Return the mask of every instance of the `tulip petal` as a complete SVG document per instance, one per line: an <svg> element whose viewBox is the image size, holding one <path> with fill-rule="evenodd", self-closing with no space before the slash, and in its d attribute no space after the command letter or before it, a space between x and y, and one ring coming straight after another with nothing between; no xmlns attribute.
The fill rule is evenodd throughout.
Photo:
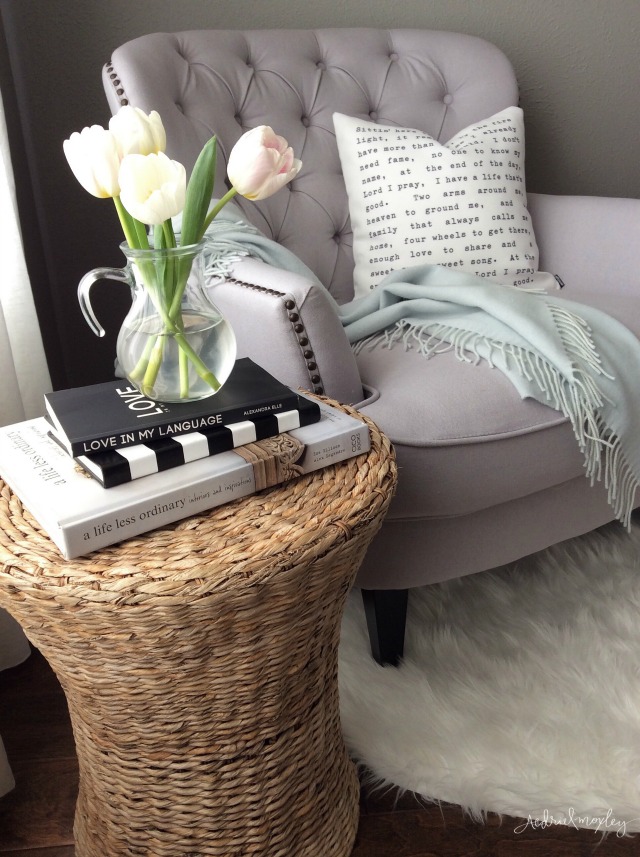
<svg viewBox="0 0 640 857"><path fill-rule="evenodd" d="M112 133L98 125L84 128L81 132L74 132L63 144L63 151L74 174L82 186L90 193L99 198L115 197L119 194L118 174L120 163L116 141Z"/></svg>

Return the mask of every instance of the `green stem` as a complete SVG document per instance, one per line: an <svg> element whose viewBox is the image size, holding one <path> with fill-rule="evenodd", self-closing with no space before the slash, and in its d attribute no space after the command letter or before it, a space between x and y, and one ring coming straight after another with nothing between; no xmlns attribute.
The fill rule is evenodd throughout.
<svg viewBox="0 0 640 857"><path fill-rule="evenodd" d="M135 225L138 242L138 249L150 249L147 231L145 225L140 222L140 221L133 219L134 225Z"/></svg>
<svg viewBox="0 0 640 857"><path fill-rule="evenodd" d="M179 353L179 366L180 388L180 394L181 398L187 397L189 392L189 362L187 356L183 350L181 349Z"/></svg>
<svg viewBox="0 0 640 857"><path fill-rule="evenodd" d="M164 350L165 341L164 336L159 335L154 338L154 343L153 347L142 382L142 392L146 395L153 396L155 383L162 363Z"/></svg>
<svg viewBox="0 0 640 857"><path fill-rule="evenodd" d="M192 363L198 376L216 392L222 386L215 376L189 344L184 334L172 326L166 330L172 334L180 349L179 359L180 381L180 397L187 397L189 389L188 372L188 361ZM149 357L144 365L142 357L135 369L138 377L144 372L142 383L142 389L145 395L152 395L155 382L161 366L164 344L164 337L161 333L153 338ZM137 380L132 373L131 378Z"/></svg>
<svg viewBox="0 0 640 857"><path fill-rule="evenodd" d="M235 187L232 187L218 202L210 211L207 215L204 222L199 239L201 240L208 227L217 215L226 204L238 194L238 192Z"/></svg>
<svg viewBox="0 0 640 857"><path fill-rule="evenodd" d="M176 266L177 270L176 274L177 282L172 298L169 309L169 316L175 322L180 311L183 296L189 276L193 260L187 259L179 259Z"/></svg>
<svg viewBox="0 0 640 857"><path fill-rule="evenodd" d="M176 341L189 360L193 363L196 373L215 391L219 390L221 385L215 376L196 353L186 339L184 333L174 333L174 337Z"/></svg>
<svg viewBox="0 0 640 857"><path fill-rule="evenodd" d="M170 220L167 220L162 223L162 227L167 247L176 248L176 243L175 234Z"/></svg>
<svg viewBox="0 0 640 857"><path fill-rule="evenodd" d="M113 199L120 222L127 242L130 248L134 249L138 248L138 237L135 220L123 206L119 196L114 196Z"/></svg>
<svg viewBox="0 0 640 857"><path fill-rule="evenodd" d="M144 350L136 365L129 375L130 378L135 381L143 378L149 364L150 357L159 335L157 334L154 336L150 336L147 340Z"/></svg>

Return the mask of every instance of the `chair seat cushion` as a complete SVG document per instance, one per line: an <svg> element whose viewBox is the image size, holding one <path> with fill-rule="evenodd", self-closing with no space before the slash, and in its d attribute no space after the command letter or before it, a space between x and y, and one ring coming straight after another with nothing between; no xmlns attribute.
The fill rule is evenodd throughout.
<svg viewBox="0 0 640 857"><path fill-rule="evenodd" d="M364 386L374 393L359 409L374 420L394 442L400 471L398 491L388 517L404 519L466 515L566 483L584 472L583 458L577 446L570 423L561 413L532 399L522 399L509 380L500 371L483 362L476 365L460 362L450 350L427 358L398 344L390 348L378 346L360 351L357 360ZM589 304L611 314L640 336L640 298L607 294L582 294L566 289L557 296Z"/></svg>

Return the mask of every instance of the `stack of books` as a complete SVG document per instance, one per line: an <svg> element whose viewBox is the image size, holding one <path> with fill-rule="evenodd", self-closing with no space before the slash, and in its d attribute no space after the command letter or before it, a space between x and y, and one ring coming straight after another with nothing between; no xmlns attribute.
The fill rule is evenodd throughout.
<svg viewBox="0 0 640 857"><path fill-rule="evenodd" d="M193 403L164 404L149 400L123 380L45 394L46 416L0 428L0 475L68 560L313 471L367 451L370 445L368 425L338 409L289 389L248 358L240 358L225 385L215 396Z"/></svg>

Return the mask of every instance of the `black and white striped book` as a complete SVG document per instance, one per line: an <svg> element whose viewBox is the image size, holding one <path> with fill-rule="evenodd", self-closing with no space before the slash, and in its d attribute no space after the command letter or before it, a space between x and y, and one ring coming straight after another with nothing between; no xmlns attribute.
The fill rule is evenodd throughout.
<svg viewBox="0 0 640 857"><path fill-rule="evenodd" d="M250 359L238 358L227 381L215 395L196 401L166 403L148 399L127 380L121 379L81 387L55 391L45 394L46 417L50 421L55 438L72 456L89 455L106 450L113 450L200 430L204 427L224 426L257 416L288 411L298 406L296 393Z"/></svg>
<svg viewBox="0 0 640 857"><path fill-rule="evenodd" d="M233 449L320 421L321 412L318 403L303 396L298 396L298 405L296 409L272 414L262 415L225 426L205 426L200 430L118 449L104 451L76 457L76 461L105 488L110 488L203 458Z"/></svg>

